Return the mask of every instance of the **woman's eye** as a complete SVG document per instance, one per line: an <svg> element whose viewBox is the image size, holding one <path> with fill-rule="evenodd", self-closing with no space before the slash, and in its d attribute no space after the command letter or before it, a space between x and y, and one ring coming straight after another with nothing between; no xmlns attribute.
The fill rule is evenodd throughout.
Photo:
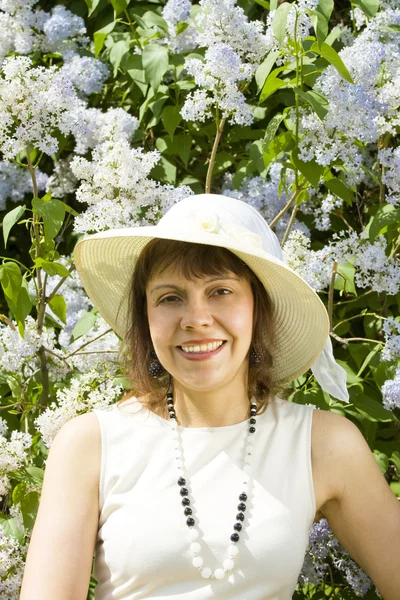
<svg viewBox="0 0 400 600"><path fill-rule="evenodd" d="M174 295L170 295L161 299L159 303L172 304L179 300L179 297Z"/></svg>
<svg viewBox="0 0 400 600"><path fill-rule="evenodd" d="M228 289L224 288L217 288L219 289L215 290L214 294L219 295L227 295L231 293L232 292Z"/></svg>

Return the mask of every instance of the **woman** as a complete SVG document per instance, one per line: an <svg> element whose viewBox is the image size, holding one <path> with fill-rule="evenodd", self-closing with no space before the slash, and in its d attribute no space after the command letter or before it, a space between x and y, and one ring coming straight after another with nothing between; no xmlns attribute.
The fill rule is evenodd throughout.
<svg viewBox="0 0 400 600"><path fill-rule="evenodd" d="M40 506L27 558L20 600L85 600L95 551L96 600L154 598L186 599L289 600L293 594L313 521L325 516L340 541L370 576L385 600L400 599L400 512L397 500L386 483L361 434L351 422L334 414L283 401L278 395L285 385L311 367L324 390L346 400L342 369L334 362L329 337L329 322L325 308L313 290L282 261L278 240L257 211L240 201L213 194L189 197L170 209L157 226L109 231L88 237L77 245L74 258L84 286L97 309L120 336L126 339L135 396L107 410L96 410L72 419L58 433L49 452Z"/></svg>

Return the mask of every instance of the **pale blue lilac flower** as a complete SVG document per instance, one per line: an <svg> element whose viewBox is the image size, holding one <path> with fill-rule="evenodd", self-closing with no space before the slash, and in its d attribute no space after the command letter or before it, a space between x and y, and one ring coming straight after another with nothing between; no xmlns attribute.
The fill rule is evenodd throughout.
<svg viewBox="0 0 400 600"><path fill-rule="evenodd" d="M69 79L79 91L86 95L97 93L101 91L105 81L108 77L110 73L108 68L99 60L89 56L80 56L76 54L66 60L60 70L68 80Z"/></svg>
<svg viewBox="0 0 400 600"><path fill-rule="evenodd" d="M24 168L13 163L0 161L0 211L4 210L8 199L14 202L22 201L26 193L33 194L33 190L32 179L29 172ZM48 176L36 168L36 179L38 190L44 190L47 184Z"/></svg>
<svg viewBox="0 0 400 600"><path fill-rule="evenodd" d="M84 20L67 9L62 5L58 5L52 8L50 16L44 25L43 29L45 36L45 41L44 43L48 51L59 52L62 47L63 42L70 39L83 36L86 32Z"/></svg>
<svg viewBox="0 0 400 600"><path fill-rule="evenodd" d="M390 203L394 205L400 204L400 147L396 148L383 148L378 150L378 160L384 168L382 171L382 181L387 187L387 191L386 200Z"/></svg>
<svg viewBox="0 0 400 600"><path fill-rule="evenodd" d="M182 22L184 22L188 20L190 16L191 6L191 0L168 0L164 7L162 11L162 15L167 23L175 26Z"/></svg>
<svg viewBox="0 0 400 600"><path fill-rule="evenodd" d="M382 351L381 356L381 360L387 361L394 360L400 357L400 322L393 317L389 317L384 320L382 328L385 336L385 346Z"/></svg>
<svg viewBox="0 0 400 600"><path fill-rule="evenodd" d="M386 380L382 387L383 405L388 410L400 409L400 368L396 368L396 373L394 379Z"/></svg>

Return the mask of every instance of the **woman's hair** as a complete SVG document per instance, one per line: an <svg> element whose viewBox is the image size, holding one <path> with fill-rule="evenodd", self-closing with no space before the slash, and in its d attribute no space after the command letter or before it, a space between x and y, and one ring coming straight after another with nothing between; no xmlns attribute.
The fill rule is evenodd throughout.
<svg viewBox="0 0 400 600"><path fill-rule="evenodd" d="M132 276L129 295L128 330L124 340L123 355L126 370L133 388L120 402L134 395L150 408L161 410L170 381L170 376L167 372L159 378L154 378L149 374L148 368L153 359L151 355L153 348L149 327L147 311L146 286L154 276L160 275L170 268L184 277L190 279L216 275L223 275L232 272L250 283L254 299L253 333L251 347L258 356L259 361L249 368L248 383L249 398L255 396L260 403L266 406L271 395L277 392L270 378L270 371L273 361L275 334L272 303L266 290L252 270L238 257L227 249L195 243L158 239L154 239L148 243L139 256Z"/></svg>

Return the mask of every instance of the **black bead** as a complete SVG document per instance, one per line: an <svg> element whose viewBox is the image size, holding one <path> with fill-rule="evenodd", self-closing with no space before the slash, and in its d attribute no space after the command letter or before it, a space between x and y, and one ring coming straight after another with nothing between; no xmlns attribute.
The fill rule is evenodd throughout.
<svg viewBox="0 0 400 600"><path fill-rule="evenodd" d="M239 535L237 533L233 533L230 537L231 541L234 542L238 542L239 540Z"/></svg>
<svg viewBox="0 0 400 600"><path fill-rule="evenodd" d="M236 520L239 521L244 521L245 515L241 512L239 512L236 516Z"/></svg>
<svg viewBox="0 0 400 600"><path fill-rule="evenodd" d="M183 487L181 487L180 492L181 496L186 496L188 495L188 491L187 488Z"/></svg>
<svg viewBox="0 0 400 600"><path fill-rule="evenodd" d="M168 400L167 403L169 407L173 407L173 400L171 399L172 400Z"/></svg>
<svg viewBox="0 0 400 600"><path fill-rule="evenodd" d="M187 525L190 527L194 526L195 522L195 520L191 517L189 517L186 521Z"/></svg>
<svg viewBox="0 0 400 600"><path fill-rule="evenodd" d="M184 486L186 484L186 480L182 477L180 477L177 482L179 486Z"/></svg>
<svg viewBox="0 0 400 600"><path fill-rule="evenodd" d="M247 499L247 494L245 493L241 493L239 497L239 500L244 501L248 500Z"/></svg>
<svg viewBox="0 0 400 600"><path fill-rule="evenodd" d="M239 511L245 511L246 509L246 503L245 505L242 501L238 506L239 507L237 507Z"/></svg>
<svg viewBox="0 0 400 600"><path fill-rule="evenodd" d="M190 501L188 497L184 497L182 500L182 505L184 506L188 506L190 503Z"/></svg>
<svg viewBox="0 0 400 600"><path fill-rule="evenodd" d="M250 412L251 417L255 417L257 413L257 411L252 409Z"/></svg>
<svg viewBox="0 0 400 600"><path fill-rule="evenodd" d="M234 530L239 531L243 530L242 529L242 524L239 522L238 522L234 524Z"/></svg>
<svg viewBox="0 0 400 600"><path fill-rule="evenodd" d="M187 516L191 515L192 513L192 509L190 507L186 507L184 510L184 514Z"/></svg>
<svg viewBox="0 0 400 600"><path fill-rule="evenodd" d="M251 433L255 433L256 429L256 428L252 426L249 428L249 432Z"/></svg>
<svg viewBox="0 0 400 600"><path fill-rule="evenodd" d="M251 418L250 420L250 424L252 424L252 425L256 424L256 420L255 418Z"/></svg>

